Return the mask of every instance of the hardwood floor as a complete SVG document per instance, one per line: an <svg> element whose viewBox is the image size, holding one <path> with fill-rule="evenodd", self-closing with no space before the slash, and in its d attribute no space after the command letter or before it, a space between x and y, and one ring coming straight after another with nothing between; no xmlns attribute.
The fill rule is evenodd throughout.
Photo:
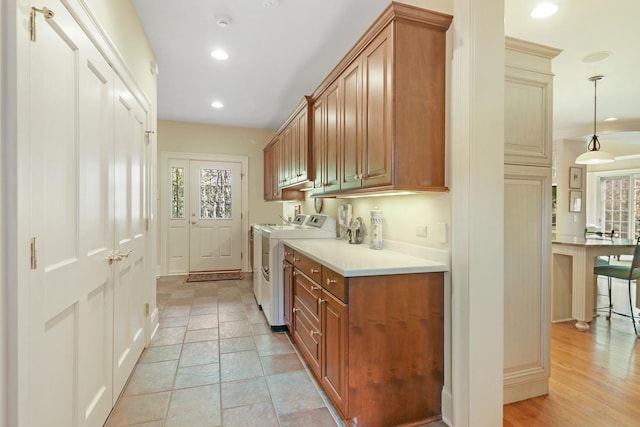
<svg viewBox="0 0 640 427"><path fill-rule="evenodd" d="M603 314L594 319L588 332L580 332L575 329L573 321L553 324L552 329L550 390L548 395L534 398L504 406L503 427L543 427L640 426L640 357L636 356L640 341L635 337L631 319L615 315L608 322ZM614 309L620 312L629 312L626 281L614 281ZM602 307L608 303L601 293L606 291L606 282L602 278L599 287L598 307ZM633 297L635 302L635 289Z"/></svg>

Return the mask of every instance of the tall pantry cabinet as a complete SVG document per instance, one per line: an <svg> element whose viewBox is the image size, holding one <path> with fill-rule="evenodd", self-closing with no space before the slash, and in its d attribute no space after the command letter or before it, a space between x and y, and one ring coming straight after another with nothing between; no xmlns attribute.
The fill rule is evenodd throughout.
<svg viewBox="0 0 640 427"><path fill-rule="evenodd" d="M504 193L504 404L548 393L550 369L551 239L552 100L552 84L551 61L561 50L506 37L505 66L505 136L504 159L505 170Z"/></svg>

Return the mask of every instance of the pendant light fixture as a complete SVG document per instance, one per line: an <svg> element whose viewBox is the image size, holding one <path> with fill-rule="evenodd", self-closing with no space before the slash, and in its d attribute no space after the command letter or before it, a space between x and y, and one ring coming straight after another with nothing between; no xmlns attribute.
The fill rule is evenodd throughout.
<svg viewBox="0 0 640 427"><path fill-rule="evenodd" d="M605 77L601 75L597 75L589 78L594 84L594 133L588 145L586 152L578 156L575 161L576 164L601 164L613 162L615 159L613 155L605 151L600 151L600 143L596 131L596 117L597 95L597 81L601 80Z"/></svg>

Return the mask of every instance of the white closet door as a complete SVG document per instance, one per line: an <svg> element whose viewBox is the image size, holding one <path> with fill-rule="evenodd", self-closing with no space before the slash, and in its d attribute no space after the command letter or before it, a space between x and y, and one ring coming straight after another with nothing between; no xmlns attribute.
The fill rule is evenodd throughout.
<svg viewBox="0 0 640 427"><path fill-rule="evenodd" d="M146 190L146 116L144 110L116 75L115 88L115 165L114 173L115 195L115 252L123 255L122 259L114 263L114 377L113 398L117 398L143 349L145 342L145 327L146 315L145 310L149 276L146 263L147 232L145 224Z"/></svg>
<svg viewBox="0 0 640 427"><path fill-rule="evenodd" d="M59 2L45 1L41 4L55 10L55 18L47 21L41 15L37 16L37 41L30 44L30 110L31 189L22 189L30 193L31 207L28 220L37 255L30 279L30 297L29 372L29 419L24 426L101 426L112 407L112 348L113 296L111 269L106 259L113 247L113 215L111 191L112 139L111 128L113 99L112 70L94 48L64 7Z"/></svg>

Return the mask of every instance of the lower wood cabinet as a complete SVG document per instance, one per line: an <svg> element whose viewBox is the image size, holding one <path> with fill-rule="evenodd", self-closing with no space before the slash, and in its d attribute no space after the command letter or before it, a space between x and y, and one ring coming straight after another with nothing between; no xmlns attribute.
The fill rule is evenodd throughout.
<svg viewBox="0 0 640 427"><path fill-rule="evenodd" d="M444 381L444 290L443 273L424 273L346 278L295 250L293 259L291 320L293 327L289 329L295 343L322 387L347 425L378 426L414 425L439 420L441 416L441 394Z"/></svg>

